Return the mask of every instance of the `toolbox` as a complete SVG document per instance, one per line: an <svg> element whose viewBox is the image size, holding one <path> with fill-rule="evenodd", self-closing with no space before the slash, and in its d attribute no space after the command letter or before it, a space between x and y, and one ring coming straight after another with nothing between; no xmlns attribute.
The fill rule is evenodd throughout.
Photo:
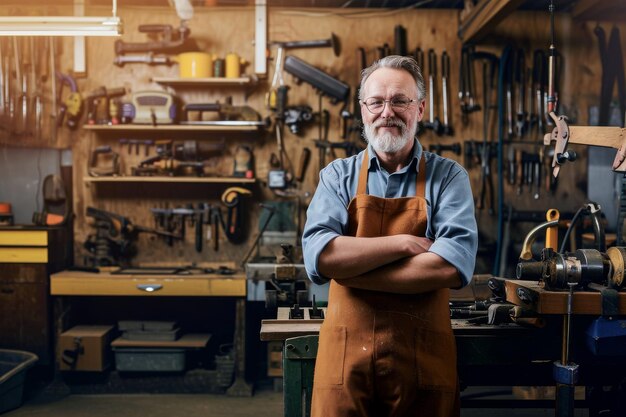
<svg viewBox="0 0 626 417"><path fill-rule="evenodd" d="M178 339L173 341L165 341L131 340L120 337L114 340L111 344L115 357L115 362L117 371L124 372L181 372L186 370L187 356L189 350L205 349L211 336L210 334L185 334Z"/></svg>
<svg viewBox="0 0 626 417"><path fill-rule="evenodd" d="M186 349L178 348L122 347L114 347L116 370L123 372L180 372L186 370Z"/></svg>
<svg viewBox="0 0 626 417"><path fill-rule="evenodd" d="M60 335L59 342L59 350L60 358L59 363L61 371L102 371L106 369L110 366L112 357L110 346L111 341L114 335L114 326L106 325L80 325L74 327Z"/></svg>

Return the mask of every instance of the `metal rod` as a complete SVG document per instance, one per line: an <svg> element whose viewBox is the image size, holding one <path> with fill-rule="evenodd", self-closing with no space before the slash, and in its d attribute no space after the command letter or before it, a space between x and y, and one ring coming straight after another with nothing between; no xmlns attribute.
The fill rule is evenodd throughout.
<svg viewBox="0 0 626 417"><path fill-rule="evenodd" d="M261 228L252 245L247 254L246 254L239 265L244 266L250 257L252 253L257 246L261 237L264 233L270 222L275 212L276 207L264 204L260 204L260 206L268 211L268 216L265 221Z"/></svg>
<svg viewBox="0 0 626 417"><path fill-rule="evenodd" d="M449 58L447 52L444 50L442 53L442 94L443 112L444 126L449 126L448 113L448 89L447 82L449 75Z"/></svg>
<svg viewBox="0 0 626 417"><path fill-rule="evenodd" d="M547 109L547 113L555 112L557 102L554 83L555 72L555 60L556 56L555 37L554 5L553 0L551 0L549 5L551 30L551 44L549 48L550 49L549 64L548 96L547 101L548 102Z"/></svg>
<svg viewBox="0 0 626 417"><path fill-rule="evenodd" d="M567 319L567 325L565 331L565 345L564 356L562 362L563 365L568 365L569 363L570 348L571 328L571 322L573 311L573 297L574 287L578 284L569 282L568 284L569 288L568 298L567 313L566 317Z"/></svg>

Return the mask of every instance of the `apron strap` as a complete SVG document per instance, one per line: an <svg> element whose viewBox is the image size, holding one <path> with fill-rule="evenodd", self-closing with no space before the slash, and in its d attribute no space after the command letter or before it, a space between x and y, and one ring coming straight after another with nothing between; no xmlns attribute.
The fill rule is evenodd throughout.
<svg viewBox="0 0 626 417"><path fill-rule="evenodd" d="M426 171L425 157L422 153L419 163L419 167L417 175L416 184L416 197L420 197L425 198Z"/></svg>
<svg viewBox="0 0 626 417"><path fill-rule="evenodd" d="M368 162L369 160L367 147L364 152L362 163L359 175L359 178L357 190L357 195L362 195L366 194L368 175Z"/></svg>
<svg viewBox="0 0 626 417"><path fill-rule="evenodd" d="M420 197L425 198L426 170L425 156L422 153L419 163L419 167L416 179L416 197ZM368 173L368 151L366 147L363 156L363 158L359 174L359 178L357 190L357 195L362 195L366 194L367 187Z"/></svg>

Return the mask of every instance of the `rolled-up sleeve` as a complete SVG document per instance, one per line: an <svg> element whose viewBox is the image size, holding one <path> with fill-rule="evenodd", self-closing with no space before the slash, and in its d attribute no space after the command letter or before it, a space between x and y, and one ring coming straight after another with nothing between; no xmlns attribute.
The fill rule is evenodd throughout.
<svg viewBox="0 0 626 417"><path fill-rule="evenodd" d="M474 202L468 173L456 163L449 167L448 179L437 192L436 204L431 207L429 233L434 242L430 248L430 252L436 253L451 264L458 270L463 286L470 284L474 270L478 243L477 228L474 211Z"/></svg>
<svg viewBox="0 0 626 417"><path fill-rule="evenodd" d="M318 260L321 253L329 242L338 236L345 234L345 227L348 221L347 202L340 195L340 179L334 165L330 164L320 172L320 180L315 193L307 210L307 218L303 232L302 241L303 255L305 268L309 277L314 283L323 284L328 282L329 278L322 276L318 269Z"/></svg>

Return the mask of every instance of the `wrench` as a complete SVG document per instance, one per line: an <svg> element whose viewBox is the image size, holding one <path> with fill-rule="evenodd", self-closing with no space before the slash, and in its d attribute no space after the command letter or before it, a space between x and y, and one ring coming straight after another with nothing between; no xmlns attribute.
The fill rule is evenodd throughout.
<svg viewBox="0 0 626 417"><path fill-rule="evenodd" d="M520 138L525 134L525 126L526 114L524 106L525 106L526 77L525 57L524 50L519 48L516 55L515 71L516 93L517 110L516 115L516 128L515 132L517 137Z"/></svg>
<svg viewBox="0 0 626 417"><path fill-rule="evenodd" d="M542 136L544 132L545 120L544 122L545 106L544 98L545 92L544 87L545 59L546 61L545 53L541 50L535 50L533 57L533 84L535 89L536 103L537 127L538 137Z"/></svg>
<svg viewBox="0 0 626 417"><path fill-rule="evenodd" d="M435 114L436 100L435 102L436 90L436 78L437 70L436 55L434 49L430 48L428 54L429 76L428 78L429 82L429 121L423 125L428 129L432 129L437 135L441 135L443 132L443 127L439 119Z"/></svg>
<svg viewBox="0 0 626 417"><path fill-rule="evenodd" d="M450 73L450 64L449 57L446 51L444 50L441 57L442 65L442 92L443 114L443 134L451 136L454 134L453 129L450 123L448 111L448 81Z"/></svg>

